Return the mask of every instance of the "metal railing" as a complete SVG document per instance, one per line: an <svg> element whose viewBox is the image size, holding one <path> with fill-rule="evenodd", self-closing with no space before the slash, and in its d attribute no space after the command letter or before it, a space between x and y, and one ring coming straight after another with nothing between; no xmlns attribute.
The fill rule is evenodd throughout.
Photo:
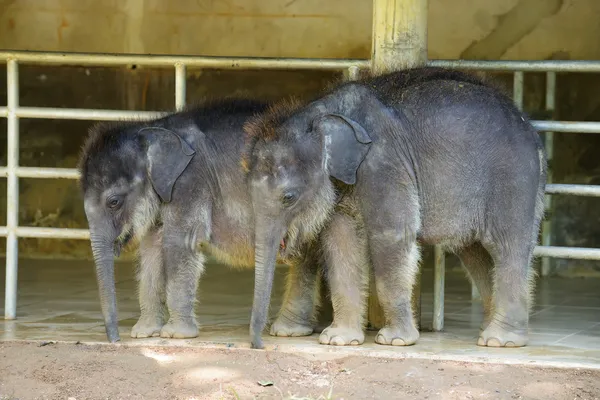
<svg viewBox="0 0 600 400"><path fill-rule="evenodd" d="M113 120L144 117L151 118L164 115L164 112L28 107L19 107L19 63L57 65L120 66L135 65L173 68L175 75L175 105L178 110L186 103L187 68L238 69L299 69L344 71L350 79L357 79L359 69L368 69L371 65L371 60L236 58L211 57L58 53L24 52L0 52L0 59L7 63L7 106L0 108L0 116L8 119L7 167L0 167L0 177L7 177L7 225L0 228L0 236L6 236L6 272L5 319L16 318L18 248L17 238L89 239L89 231L84 229L25 227L18 225L19 189L19 178L50 178L78 179L79 175L75 169L25 167L19 166L19 118L41 118L91 120ZM518 106L522 107L524 72L542 71L547 73L547 108L554 108L556 72L600 72L600 61L471 61L431 60L428 65L463 69L505 71L514 72L514 100ZM552 156L552 132L581 133L600 133L600 122L532 121L537 130L546 132L545 141L548 154ZM547 224L544 229L542 246L535 247L535 255L546 257L600 260L600 249L550 246L550 232ZM436 248L434 304L434 330L441 330L443 325L444 269L444 254ZM600 196L600 186L560 184L549 183L547 187L547 194L589 196Z"/></svg>

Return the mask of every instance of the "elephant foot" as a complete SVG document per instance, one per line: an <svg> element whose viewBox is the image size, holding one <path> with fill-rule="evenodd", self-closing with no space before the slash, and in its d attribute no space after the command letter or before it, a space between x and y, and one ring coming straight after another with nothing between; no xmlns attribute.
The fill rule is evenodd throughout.
<svg viewBox="0 0 600 400"><path fill-rule="evenodd" d="M197 337L199 333L198 325L192 320L179 320L175 321L169 321L166 325L161 328L160 337L165 338L174 338L176 339L193 338Z"/></svg>
<svg viewBox="0 0 600 400"><path fill-rule="evenodd" d="M528 341L528 336L525 329L508 329L494 321L489 323L486 329L479 336L477 344L478 346L497 347L525 347Z"/></svg>
<svg viewBox="0 0 600 400"><path fill-rule="evenodd" d="M364 343L365 336L362 329L346 327L335 327L331 326L325 329L324 329L319 338L319 343L323 344L339 346L354 345L359 345Z"/></svg>
<svg viewBox="0 0 600 400"><path fill-rule="evenodd" d="M270 336L291 337L308 336L312 334L314 329L311 325L307 324L300 324L294 323L284 318L279 317L272 325L270 329Z"/></svg>
<svg viewBox="0 0 600 400"><path fill-rule="evenodd" d="M131 331L131 338L144 338L155 337L159 336L162 328L164 324L162 322L152 318L145 318L141 317L133 327Z"/></svg>
<svg viewBox="0 0 600 400"><path fill-rule="evenodd" d="M484 318L480 326L479 331L480 336L487 328L490 324L492 320L491 316L489 315L484 315Z"/></svg>
<svg viewBox="0 0 600 400"><path fill-rule="evenodd" d="M413 325L406 327L385 327L380 330L375 338L375 342L382 345L401 346L407 346L414 345L417 341L419 337L419 332Z"/></svg>

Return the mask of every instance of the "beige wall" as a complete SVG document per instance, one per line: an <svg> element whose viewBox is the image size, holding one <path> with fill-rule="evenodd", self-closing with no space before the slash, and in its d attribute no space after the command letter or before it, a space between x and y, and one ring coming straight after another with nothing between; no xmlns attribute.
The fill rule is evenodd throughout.
<svg viewBox="0 0 600 400"><path fill-rule="evenodd" d="M104 0L0 0L0 48L55 51L134 52L231 56L344 57L368 58L371 44L371 22L372 8L370 0ZM583 59L600 59L600 0L429 0L429 58L475 58L546 59L558 53L560 58Z"/></svg>

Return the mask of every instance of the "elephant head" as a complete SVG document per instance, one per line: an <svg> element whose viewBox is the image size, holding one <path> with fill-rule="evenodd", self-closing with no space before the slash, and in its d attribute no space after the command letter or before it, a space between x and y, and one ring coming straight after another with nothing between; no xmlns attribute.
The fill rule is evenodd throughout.
<svg viewBox="0 0 600 400"><path fill-rule="evenodd" d="M255 289L250 331L253 348L263 348L261 334L266 324L276 259L279 251L283 257L289 256L304 243L316 238L334 208L336 201L334 180L350 186L356 182L357 171L370 148L371 138L362 126L342 112L336 99L321 99L302 108L289 102L283 102L248 123L244 128L250 140L243 159L243 164L246 169L253 203L255 220Z"/></svg>
<svg viewBox="0 0 600 400"><path fill-rule="evenodd" d="M99 124L93 127L81 154L79 168L81 174L80 183L83 194L85 211L90 231L90 236L106 332L109 342L115 342L120 340L118 329L114 271L114 256L118 256L122 248L132 239L138 239L144 235L152 224L157 222L159 207L161 203L170 201L175 183L190 162L195 153L191 146L176 132L162 127L145 126L133 124Z"/></svg>

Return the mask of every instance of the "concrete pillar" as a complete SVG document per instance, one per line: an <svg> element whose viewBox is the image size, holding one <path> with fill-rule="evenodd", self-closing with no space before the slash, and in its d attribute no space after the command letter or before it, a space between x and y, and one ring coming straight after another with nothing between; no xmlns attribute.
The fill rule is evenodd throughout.
<svg viewBox="0 0 600 400"><path fill-rule="evenodd" d="M395 70L424 65L427 61L427 32L428 0L374 0L373 7L372 71L376 73L383 73ZM384 324L385 320L377 298L373 281L371 281L368 305L368 315L369 329L380 329ZM421 288L420 271L413 292L413 310L420 328Z"/></svg>

